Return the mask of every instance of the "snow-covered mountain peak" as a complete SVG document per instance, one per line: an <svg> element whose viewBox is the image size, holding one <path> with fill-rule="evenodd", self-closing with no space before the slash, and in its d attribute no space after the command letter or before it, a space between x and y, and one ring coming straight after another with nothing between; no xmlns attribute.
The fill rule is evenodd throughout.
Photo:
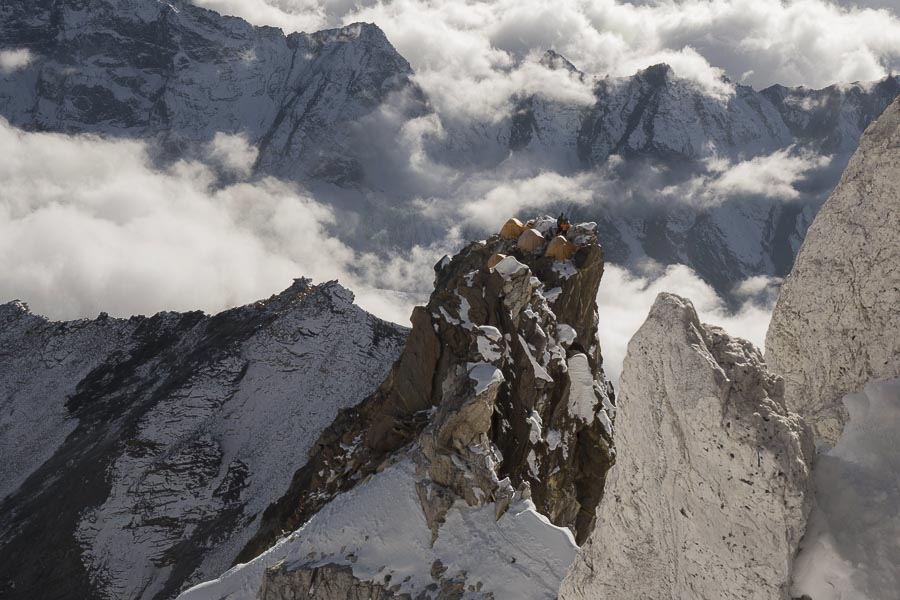
<svg viewBox="0 0 900 600"><path fill-rule="evenodd" d="M563 69L572 73L583 75L583 73L572 63L565 57L552 49L548 49L542 56L540 60L540 64L549 69Z"/></svg>
<svg viewBox="0 0 900 600"><path fill-rule="evenodd" d="M353 294L335 282L318 285L301 278L273 297L214 315L166 312L152 316L55 322L29 312L21 302L0 306L0 335L0 487L0 535L4 540L0 570L0 597L17 598L64 596L86 598L171 598L187 585L213 577L224 571L256 528L259 515L285 488L315 439L340 410L359 402L383 377L405 340L406 330L373 317L352 304ZM55 565L50 576L40 567L49 561Z"/></svg>

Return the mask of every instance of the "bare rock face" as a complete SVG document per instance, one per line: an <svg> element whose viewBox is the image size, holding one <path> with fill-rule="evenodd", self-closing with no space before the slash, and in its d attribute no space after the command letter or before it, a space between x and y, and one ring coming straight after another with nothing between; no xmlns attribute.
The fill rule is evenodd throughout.
<svg viewBox="0 0 900 600"><path fill-rule="evenodd" d="M260 592L259 600L383 600L387 599L412 600L408 594L396 595L386 586L359 580L354 576L350 567L338 565L325 565L311 568L289 569L283 564L278 564L267 571L264 585Z"/></svg>
<svg viewBox="0 0 900 600"><path fill-rule="evenodd" d="M608 470L615 458L612 446L613 394L603 372L597 333L596 295L604 265L593 223L573 227L568 236L577 248L571 259L559 260L544 255L544 247L529 251L518 249L516 240L496 236L469 245L453 258L446 257L436 265L435 289L427 305L414 310L412 331L401 356L380 389L359 405L344 412L318 440L307 464L297 472L288 493L265 513L261 529L237 560L243 564L213 583L186 593L185 598L243 598L263 588L270 591L290 580L302 588L324 564L352 565L352 576L333 598L363 593L440 597L490 598L498 592L552 599L576 551L575 540L583 541L591 531Z"/></svg>
<svg viewBox="0 0 900 600"><path fill-rule="evenodd" d="M808 420L819 437L835 444L848 418L840 399L870 380L900 376L900 200L900 100L896 101L867 129L840 182L813 222L792 270L782 288L766 338L766 358L772 370L784 377L789 407Z"/></svg>
<svg viewBox="0 0 900 600"><path fill-rule="evenodd" d="M719 328L701 324L690 301L668 294L659 295L645 323L630 341L622 373L615 435L618 457L597 514L597 525L562 585L560 599L690 598L695 599L788 599L791 560L803 532L811 501L809 463L814 451L810 430L786 409L781 379L767 372L760 352L747 341L731 337Z"/></svg>

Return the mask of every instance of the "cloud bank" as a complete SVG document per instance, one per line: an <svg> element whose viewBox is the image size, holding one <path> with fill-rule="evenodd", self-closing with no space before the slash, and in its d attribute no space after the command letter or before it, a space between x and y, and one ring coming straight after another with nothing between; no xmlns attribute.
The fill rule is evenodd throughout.
<svg viewBox="0 0 900 600"><path fill-rule="evenodd" d="M900 425L900 380L869 383L862 392L846 396L843 401L849 412L850 420L836 446L818 458L814 470L817 506L813 509L795 566L793 596L806 594L817 600L846 600L850 599L885 600L896 598L900 583L900 516L897 509L900 504L900 449L895 438Z"/></svg>
<svg viewBox="0 0 900 600"><path fill-rule="evenodd" d="M655 63L667 62L679 76L690 79L714 95L726 94L731 85L722 82L723 74L735 82L764 87L775 83L821 87L837 82L878 80L900 67L900 15L891 0L837 4L829 0L656 0L638 3L621 0L358 0L193 0L197 4L256 23L309 31L361 21L375 22L415 68L418 80L443 115L490 116L515 92L541 91L551 97L582 98L588 88L563 73L548 75L537 70L533 58L548 49L555 49L592 76L624 76Z"/></svg>
<svg viewBox="0 0 900 600"><path fill-rule="evenodd" d="M660 193L664 196L696 206L708 207L721 204L731 198L738 197L777 198L785 201L798 200L802 195L797 186L813 174L829 165L831 157L798 151L792 146L772 153L736 162L716 157L703 161L706 172L680 184L663 188Z"/></svg>
<svg viewBox="0 0 900 600"><path fill-rule="evenodd" d="M334 222L333 212L290 185L271 178L218 186L214 170L204 163L183 161L162 172L152 166L144 143L57 134L22 132L0 119L0 150L7 159L0 161L0 271L0 302L20 298L38 312L57 319L94 316L102 311L118 316L155 313L160 310L204 310L212 312L260 299L287 287L294 277L307 276L319 282L337 278L356 292L361 305L396 322L405 323L422 284L410 283L412 272L431 273L432 258L441 248L415 248L407 257L390 260L355 252L328 233ZM209 148L210 155L233 171L241 174L256 156L239 137L218 135Z"/></svg>
<svg viewBox="0 0 900 600"><path fill-rule="evenodd" d="M406 325L412 306L425 301L431 290L432 266L444 253L454 253L462 241L459 228L451 228L443 240L388 257L354 251L329 233L335 219L332 211L290 185L271 178L217 185L215 169L204 163L180 161L164 172L153 168L145 145L139 142L21 131L0 120L0 149L8 159L0 164L0 273L0 300L23 299L37 312L58 319L89 317L104 311L114 315L151 314L161 310L206 310L210 313L263 298L286 287L294 277L307 276L318 282L337 278L356 293L360 305L382 317ZM644 320L656 295L663 290L691 297L703 319L724 325L731 332L761 344L770 313L771 279L760 277L745 282L737 294L748 299L740 312L730 314L721 298L688 267L678 265L636 276L616 265L608 265L598 298L600 309L600 336L609 372L617 380L628 340ZM210 156L240 174L256 155L241 137L217 136L208 148ZM518 191L500 185L485 197L502 212ZM553 174L546 183L525 181L531 190L545 184L552 191L561 183Z"/></svg>

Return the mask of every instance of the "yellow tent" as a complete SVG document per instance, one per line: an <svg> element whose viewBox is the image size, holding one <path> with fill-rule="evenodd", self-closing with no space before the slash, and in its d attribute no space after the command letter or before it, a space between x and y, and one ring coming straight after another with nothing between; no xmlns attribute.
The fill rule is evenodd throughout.
<svg viewBox="0 0 900 600"><path fill-rule="evenodd" d="M487 267L490 269L494 268L501 261L507 257L503 254L496 253L489 258L487 262Z"/></svg>
<svg viewBox="0 0 900 600"><path fill-rule="evenodd" d="M504 224L499 233L501 237L508 239L516 239L524 232L525 228L521 221L515 218L511 218Z"/></svg>
<svg viewBox="0 0 900 600"><path fill-rule="evenodd" d="M543 236L536 229L527 229L518 238L517 247L523 251L532 252L536 251L542 248L546 242Z"/></svg>
<svg viewBox="0 0 900 600"><path fill-rule="evenodd" d="M550 256L558 260L565 260L570 258L573 256L577 249L575 245L564 237L560 236L556 236L548 245L545 254L546 256Z"/></svg>

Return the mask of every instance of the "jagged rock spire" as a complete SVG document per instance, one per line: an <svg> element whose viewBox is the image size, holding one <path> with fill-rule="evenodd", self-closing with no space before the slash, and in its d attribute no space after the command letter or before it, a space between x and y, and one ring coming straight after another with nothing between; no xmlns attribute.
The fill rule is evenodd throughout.
<svg viewBox="0 0 900 600"><path fill-rule="evenodd" d="M635 598L671 598L788 600L792 558L803 534L811 503L810 465L814 451L810 429L786 408L783 381L766 370L761 354L750 342L728 336L722 329L700 323L691 301L669 294L660 294L643 325L630 342L622 373L615 439L619 458L598 511L597 526L568 575L559 595L563 599L629 600Z"/></svg>

